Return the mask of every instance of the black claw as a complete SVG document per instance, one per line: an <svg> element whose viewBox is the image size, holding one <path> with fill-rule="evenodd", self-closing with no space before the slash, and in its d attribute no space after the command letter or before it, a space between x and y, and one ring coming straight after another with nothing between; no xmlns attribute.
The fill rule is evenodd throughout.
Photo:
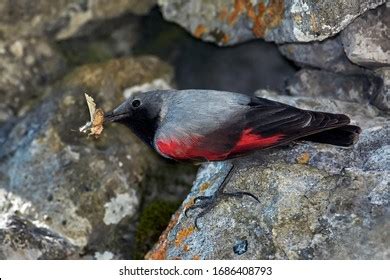
<svg viewBox="0 0 390 280"><path fill-rule="evenodd" d="M184 211L186 212L184 212L186 217L188 218L188 212L191 210L196 209L192 206L190 207L189 207Z"/></svg>
<svg viewBox="0 0 390 280"><path fill-rule="evenodd" d="M188 218L188 212L190 209L191 208L186 208L188 209L185 209L184 213L186 218Z"/></svg>
<svg viewBox="0 0 390 280"><path fill-rule="evenodd" d="M186 209L184 213L187 218L188 218L188 213L190 210L199 209L197 208L203 209L195 218L194 222L196 229L200 229L199 225L198 220L205 215L215 206L217 198L217 197L216 193L212 196L199 196L194 199L194 205L191 206ZM201 203L196 203L199 202Z"/></svg>
<svg viewBox="0 0 390 280"><path fill-rule="evenodd" d="M208 206L207 202L202 202L202 201L209 200L213 199L212 198L212 196L199 196L194 199L194 204L186 209L185 212L184 211L186 217L188 218L188 213L191 209L192 210L200 208L202 209ZM201 201L201 202L202 203L196 203L199 201Z"/></svg>
<svg viewBox="0 0 390 280"><path fill-rule="evenodd" d="M186 212L184 212L186 217L188 218L188 213L191 209L192 210L197 208L193 206L195 205L189 207L184 211Z"/></svg>
<svg viewBox="0 0 390 280"><path fill-rule="evenodd" d="M260 201L256 196L251 193L247 192L234 192L230 193L221 193L221 195L237 197L243 197L245 195L249 196L256 200L259 204L260 202Z"/></svg>
<svg viewBox="0 0 390 280"><path fill-rule="evenodd" d="M201 230L200 229L198 222L199 216L197 216L194 221L195 227L197 230Z"/></svg>
<svg viewBox="0 0 390 280"><path fill-rule="evenodd" d="M234 165L233 165L217 190L212 196L199 196L194 199L194 204L185 210L185 215L188 219L188 212L195 209L199 208L203 209L195 218L194 223L196 228L199 230L199 225L198 223L199 219L209 213L211 209L215 207L220 197L226 196L229 197L241 197L245 195L249 196L256 200L256 201L260 203L259 199L254 195L248 192L231 192L227 193L223 192L224 189L227 183L230 179L233 173Z"/></svg>
<svg viewBox="0 0 390 280"><path fill-rule="evenodd" d="M200 229L198 221L201 218L211 211L211 209L215 207L219 198L224 196L229 197L242 197L245 195L249 196L256 200L259 204L260 203L259 199L254 195L248 192L232 192L228 193L222 192L217 192L212 196L201 196L197 197L194 199L194 203L198 202L196 201L201 201L201 203L195 204L189 207L185 210L185 215L188 219L188 211L200 208L203 209L195 218L194 223L197 230L199 230Z"/></svg>
<svg viewBox="0 0 390 280"><path fill-rule="evenodd" d="M194 221L195 226L198 231L200 228L198 222L198 220L207 214L215 205L216 204L215 201L207 205L204 210L197 215Z"/></svg>

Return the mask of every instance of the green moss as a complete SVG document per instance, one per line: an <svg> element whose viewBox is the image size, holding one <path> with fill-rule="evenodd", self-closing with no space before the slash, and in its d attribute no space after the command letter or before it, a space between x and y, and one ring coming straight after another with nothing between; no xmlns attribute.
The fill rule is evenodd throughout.
<svg viewBox="0 0 390 280"><path fill-rule="evenodd" d="M162 232L167 226L171 217L178 208L180 204L179 200L178 202L173 202L158 200L154 200L148 205L143 210L140 215L139 223L137 228L135 240L136 242L134 257L136 259L143 259L145 255L152 247L157 241L159 237Z"/></svg>

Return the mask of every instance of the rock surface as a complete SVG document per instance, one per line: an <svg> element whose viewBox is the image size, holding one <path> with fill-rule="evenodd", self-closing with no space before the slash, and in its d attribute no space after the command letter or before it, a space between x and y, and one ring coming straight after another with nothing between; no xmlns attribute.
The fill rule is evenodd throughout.
<svg viewBox="0 0 390 280"><path fill-rule="evenodd" d="M389 117L381 117L378 110L356 103L325 99L302 97L279 97L266 91L262 91L257 94L297 106L349 114L364 129L359 141L354 147L344 148L307 142L289 147L261 151L249 157L233 161L238 168L225 191L248 191L259 198L260 203L249 197L223 199L205 216L199 220L199 231L194 226L194 219L199 210L193 210L187 218L184 214L184 209L193 204L193 199L198 196L212 194L230 168L230 162L206 163L199 172L191 193L172 219L170 224L155 247L146 257L150 259L388 259L390 255L390 164Z"/></svg>
<svg viewBox="0 0 390 280"><path fill-rule="evenodd" d="M0 6L0 95L2 99L0 106L0 125L14 116L21 116L33 106L37 98L44 92L43 87L60 78L72 66L73 62L70 55L76 56L74 52L69 54L69 43L66 50L58 47L56 40L62 40L77 37L84 35L84 44L77 44L77 55L84 58L84 62L97 61L97 56L103 57L102 53L107 52L105 59L129 54L136 38L134 29L137 25L137 16L128 15L129 20L121 20L126 23L121 30L114 30L114 20L125 14L144 14L148 12L156 1L142 1L124 0L112 2L105 0L89 0L85 1L75 0L53 1L46 0L28 1L17 0L15 1L1 1ZM96 36L95 31L98 27L101 32L110 32L111 38L110 42L90 44L91 38L85 38L92 33Z"/></svg>
<svg viewBox="0 0 390 280"><path fill-rule="evenodd" d="M361 104L371 104L375 106L379 109L388 112L390 107L390 74L388 68L381 68L372 74L355 74L351 75L339 73L335 73L322 70L317 70L303 69L299 71L291 78L287 81L286 90L289 95L296 96L309 96L317 98L327 98L331 99L335 98L344 101L357 102Z"/></svg>
<svg viewBox="0 0 390 280"><path fill-rule="evenodd" d="M25 113L30 106L33 100L40 95L40 91L42 87L53 81L64 73L66 69L65 61L61 54L46 39L29 37L5 42L0 41L0 94L1 98L0 109L0 124L11 117Z"/></svg>
<svg viewBox="0 0 390 280"><path fill-rule="evenodd" d="M345 73L354 74L363 72L361 68L351 62L346 55L340 38L338 36L334 38L330 38L321 42L303 43L291 43L278 46L281 53L301 67L309 67L327 70L327 71L339 73Z"/></svg>
<svg viewBox="0 0 390 280"><path fill-rule="evenodd" d="M293 96L310 96L314 98L326 98L333 99L333 98L344 101L356 102L360 102L360 104L368 104L371 96L373 96L379 89L380 85L379 79L370 78L362 74L358 75L344 75L340 73L336 73L320 70L314 70L304 69L297 72L293 78L288 80L287 86L286 88L288 93Z"/></svg>
<svg viewBox="0 0 390 280"><path fill-rule="evenodd" d="M89 0L85 1L75 0L66 0L60 1L40 0L32 1L16 0L14 1L1 1L0 6L0 33L6 38L13 38L16 36L49 36L59 40L65 39L79 34L85 26L94 22L104 20L122 15L126 13L143 14L147 13L156 2L155 0L145 0L141 1L135 0L122 0L118 1L96 0Z"/></svg>
<svg viewBox="0 0 390 280"><path fill-rule="evenodd" d="M76 251L76 247L71 244L65 239L45 228L39 227L33 224L27 220L17 216L5 215L0 215L0 259L20 259L24 260L29 259L33 260L40 259L63 259L70 258Z"/></svg>
<svg viewBox="0 0 390 280"><path fill-rule="evenodd" d="M376 71L376 75L380 78L381 82L380 81L380 86L376 93L372 96L371 101L375 106L387 112L390 112L390 67L384 67L386 68L381 68Z"/></svg>
<svg viewBox="0 0 390 280"><path fill-rule="evenodd" d="M367 10L374 8L384 3L384 0L361 0L355 1L349 0L325 1L275 0L266 1L262 0L223 0L217 1L199 0L157 0L166 19L178 23L192 33L195 37L214 42L220 45L230 45L246 41L255 38L264 38L268 41L274 41L278 43L289 42L305 42L317 40L323 40L336 34L342 30L358 16Z"/></svg>
<svg viewBox="0 0 390 280"><path fill-rule="evenodd" d="M390 6L384 5L374 10L368 11L363 15L351 23L341 34L342 41L345 49L346 54L351 61L359 65L371 68L390 66Z"/></svg>
<svg viewBox="0 0 390 280"><path fill-rule="evenodd" d="M132 56L134 52L134 46L142 36L144 28L140 23L140 22L144 17L126 14L122 16L113 18L108 20L100 21L83 30L78 36L69 38L65 40L56 41L56 45L66 58L70 67L99 62L103 62L113 58L125 57ZM146 53L145 54L150 55L150 53Z"/></svg>
<svg viewBox="0 0 390 280"><path fill-rule="evenodd" d="M126 127L113 125L106 128L101 139L95 140L80 134L77 129L89 119L83 92L87 92L94 97L97 104L106 110L111 109L124 99L123 92L125 88L143 84L158 79L164 79L168 84L172 75L172 68L153 57L140 57L114 60L99 64L86 65L77 69L51 91L33 110L14 124L0 150L0 215L18 213L29 220L44 225L52 232L67 239L72 245L78 247L78 254L94 255L108 251L115 258L130 257L138 212L145 194L153 177L151 174L157 174L173 184L182 175L169 174L165 163L157 158L154 153L137 139ZM163 188L153 182L153 188L159 188L162 194L169 186L168 182ZM180 184L174 185L180 189ZM165 181L160 179L161 185Z"/></svg>
<svg viewBox="0 0 390 280"><path fill-rule="evenodd" d="M388 111L390 105L389 96L389 81L388 68L390 56L390 37L389 33L390 19L390 7L388 3L366 12L355 20L337 36L321 42L299 43L290 43L279 46L280 51L288 58L292 60L299 66L304 68L288 81L287 91L293 95L300 95L302 91L311 96L335 98L348 101L355 101L362 100L364 105L368 101L381 110ZM313 70L312 68L320 69L325 71Z"/></svg>

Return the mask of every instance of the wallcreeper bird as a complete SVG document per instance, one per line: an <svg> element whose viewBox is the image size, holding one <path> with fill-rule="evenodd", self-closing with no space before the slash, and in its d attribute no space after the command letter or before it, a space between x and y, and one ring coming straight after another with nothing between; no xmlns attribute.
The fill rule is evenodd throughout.
<svg viewBox="0 0 390 280"><path fill-rule="evenodd" d="M269 148L284 145L297 140L305 140L342 146L350 146L356 141L361 130L358 126L349 125L350 119L345 115L305 110L296 108L288 105L258 97L252 97L242 94L221 91L205 90L156 90L133 95L111 112L105 115L105 122L118 122L127 126L140 138L162 156L179 161L201 162L206 161L221 161L245 155L256 150ZM252 194L245 192L228 193L223 190L233 173L234 164L214 195L197 197L193 206L188 209L202 208L204 210L195 218L195 223L213 207L219 197L248 195L257 200Z"/></svg>

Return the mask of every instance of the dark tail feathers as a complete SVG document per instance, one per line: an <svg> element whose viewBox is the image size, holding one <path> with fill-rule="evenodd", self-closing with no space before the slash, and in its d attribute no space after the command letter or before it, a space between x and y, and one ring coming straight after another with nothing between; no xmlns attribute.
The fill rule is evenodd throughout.
<svg viewBox="0 0 390 280"><path fill-rule="evenodd" d="M357 142L357 141L361 132L361 128L357 126L351 125L346 125L346 126L335 128L311 135L299 139L303 140L315 142L335 145L340 146L350 146Z"/></svg>

